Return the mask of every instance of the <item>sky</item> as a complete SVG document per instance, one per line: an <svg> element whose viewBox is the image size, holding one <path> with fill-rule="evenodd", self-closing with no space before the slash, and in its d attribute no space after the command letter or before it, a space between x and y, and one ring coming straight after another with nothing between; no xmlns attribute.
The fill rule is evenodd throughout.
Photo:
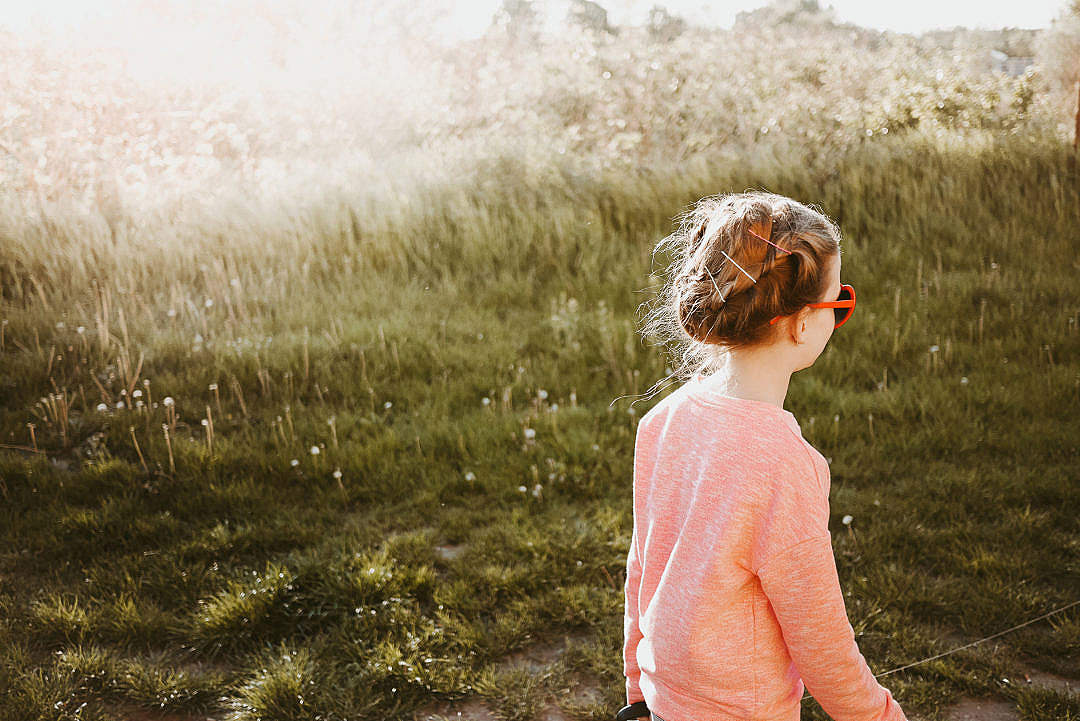
<svg viewBox="0 0 1080 721"><path fill-rule="evenodd" d="M840 20L872 28L902 32L920 32L930 29L959 26L993 29L1005 27L1045 28L1068 4L1063 0L908 0L902 2L873 0L824 0L822 6L833 6ZM96 15L108 15L124 4L123 0L35 0L0 0L0 27L18 33L28 32L39 23L50 29L69 29ZM617 24L641 24L654 4L660 4L698 25L711 24L729 28L738 12L756 8L766 4L758 0L722 0L715 2L696 0L601 0L600 4L608 11L610 20ZM449 37L474 37L484 32L500 0L427 0L428 4L448 9L446 30ZM565 0L551 0L552 7L565 6ZM228 0L208 0L217 5L228 6Z"/></svg>

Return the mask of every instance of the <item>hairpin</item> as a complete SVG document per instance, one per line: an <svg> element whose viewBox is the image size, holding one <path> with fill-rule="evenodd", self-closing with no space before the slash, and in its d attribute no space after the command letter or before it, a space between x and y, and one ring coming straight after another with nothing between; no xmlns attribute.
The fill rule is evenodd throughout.
<svg viewBox="0 0 1080 721"><path fill-rule="evenodd" d="M711 280L713 284L716 291L721 298L722 302L727 302L720 290L712 274L707 265L706 264L705 269Z"/></svg>
<svg viewBox="0 0 1080 721"><path fill-rule="evenodd" d="M755 279L733 259L724 251L722 249L720 252L729 260L741 271L745 274L755 283L758 281Z"/></svg>
<svg viewBox="0 0 1080 721"><path fill-rule="evenodd" d="M790 254L793 252L787 249L782 248L769 240L756 233L752 230L748 228L747 230L750 234L759 239L765 242L786 253Z"/></svg>

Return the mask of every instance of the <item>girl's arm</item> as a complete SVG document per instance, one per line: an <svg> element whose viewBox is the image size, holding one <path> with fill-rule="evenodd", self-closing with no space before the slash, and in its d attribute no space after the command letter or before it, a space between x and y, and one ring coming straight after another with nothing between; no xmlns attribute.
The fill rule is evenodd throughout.
<svg viewBox="0 0 1080 721"><path fill-rule="evenodd" d="M624 585L624 639L623 656L624 674L626 678L626 696L628 705L645 700L639 687L640 671L636 658L636 651L639 643L643 636L639 628L638 599L641 576L641 567L637 547L636 527L633 532L627 559L626 579Z"/></svg>
<svg viewBox="0 0 1080 721"><path fill-rule="evenodd" d="M759 568L757 573L778 621L790 654L807 688L828 715L837 721L908 721L890 691L877 682L856 644L853 630L848 620L835 564L830 535L827 530L825 534L809 538L775 555Z"/></svg>
<svg viewBox="0 0 1080 721"><path fill-rule="evenodd" d="M793 453L778 460L763 506L758 507L755 539L752 547L751 566L770 602L789 653L806 687L834 721L906 721L905 715L889 691L877 682L855 642L839 582L828 527L830 512L828 496L832 481L827 461L813 448L804 444L805 454Z"/></svg>

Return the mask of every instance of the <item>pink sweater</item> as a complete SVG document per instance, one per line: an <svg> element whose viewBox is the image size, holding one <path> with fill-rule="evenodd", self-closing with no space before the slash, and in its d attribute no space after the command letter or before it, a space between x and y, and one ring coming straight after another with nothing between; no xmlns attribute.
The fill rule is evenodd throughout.
<svg viewBox="0 0 1080 721"><path fill-rule="evenodd" d="M828 527L831 478L827 460L805 440L793 414L769 403L723 396L710 379L698 376L657 403L639 422L635 447L633 493L633 534L627 558L623 656L627 704L642 700L665 721L798 721L805 687L835 721L908 721L889 690L878 684L857 646L839 584Z"/></svg>

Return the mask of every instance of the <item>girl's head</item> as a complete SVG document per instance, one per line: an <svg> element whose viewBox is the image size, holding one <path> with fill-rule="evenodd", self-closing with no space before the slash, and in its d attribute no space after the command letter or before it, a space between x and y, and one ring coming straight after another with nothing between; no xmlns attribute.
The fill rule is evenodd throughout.
<svg viewBox="0 0 1080 721"><path fill-rule="evenodd" d="M706 196L679 217L679 230L658 243L653 253L670 247L674 252L666 283L657 297L657 305L646 318L645 333L676 345L681 359L676 374L687 378L699 372L707 373L721 365L727 352L762 352L762 358L782 357L792 371L812 365L832 334L835 314L831 308L809 308L808 304L836 299L840 291L840 232L838 226L817 209L780 195L762 192Z"/></svg>

